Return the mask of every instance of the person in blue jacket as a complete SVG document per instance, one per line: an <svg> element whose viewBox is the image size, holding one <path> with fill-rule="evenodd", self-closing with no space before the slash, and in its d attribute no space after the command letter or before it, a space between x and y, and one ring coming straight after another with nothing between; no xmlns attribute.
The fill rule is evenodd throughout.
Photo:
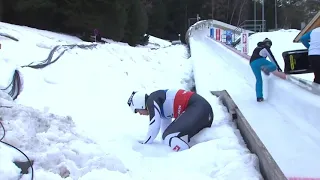
<svg viewBox="0 0 320 180"><path fill-rule="evenodd" d="M308 59L314 72L314 83L320 84L320 27L318 27L308 32L302 36L300 40L304 46L308 49Z"/></svg>
<svg viewBox="0 0 320 180"><path fill-rule="evenodd" d="M257 47L254 50L251 56L250 61L250 65L256 79L256 97L258 102L260 102L264 100L263 96L263 92L262 88L263 84L261 72L261 70L267 75L269 75L271 71L272 72L278 70L278 71L282 71L274 57L272 52L271 51L272 42L270 39L266 38L265 37L264 41L257 43ZM266 59L267 57L271 60L272 61L270 61Z"/></svg>

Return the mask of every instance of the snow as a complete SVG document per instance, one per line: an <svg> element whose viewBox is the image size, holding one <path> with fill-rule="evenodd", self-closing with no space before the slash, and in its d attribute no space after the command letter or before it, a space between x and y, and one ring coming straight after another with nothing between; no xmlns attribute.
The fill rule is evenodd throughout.
<svg viewBox="0 0 320 180"><path fill-rule="evenodd" d="M266 38L268 38L272 41L272 45L271 49L279 65L283 70L284 68L284 61L282 55L282 53L286 51L293 50L306 49L303 45L302 43L295 43L294 44L293 39L299 34L300 30L292 29L283 29L279 30L270 32L261 32L250 35L248 39L249 46L248 53L250 56L257 45L258 42L262 41ZM293 76L299 77L310 81L313 81L314 77L313 73L308 73L304 74L292 75ZM239 50L241 49L241 44L239 44L235 47Z"/></svg>
<svg viewBox="0 0 320 180"><path fill-rule="evenodd" d="M3 123L6 128L6 135L4 140L14 146L23 150L26 149L25 153L27 153L30 158L35 160L35 175L36 179L56 179L57 176L45 177L54 174L58 174L62 177L66 177L70 174L73 179L77 179L83 175L89 173L93 169L106 169L123 173L127 173L127 170L120 160L116 157L103 151L96 143L84 136L76 128L74 123L70 117L64 117L41 112L32 108L19 105L10 101L1 99L1 104L13 108L1 108L1 115L4 120ZM1 159L0 171L3 179L16 179L20 172L16 167L12 168L13 166L12 160L26 161L15 149L0 145L0 157L6 157ZM22 179L30 179L30 175L25 175ZM37 173L39 170L40 174Z"/></svg>
<svg viewBox="0 0 320 180"><path fill-rule="evenodd" d="M149 39L150 42L157 44L161 47L164 47L172 45L171 44L171 42L166 40L161 39L153 36L150 36Z"/></svg>
<svg viewBox="0 0 320 180"><path fill-rule="evenodd" d="M194 63L195 68L194 72L197 89L203 88L203 95L209 89L213 91L226 89L275 160L281 169L288 178L319 178L320 176L318 169L320 165L319 161L320 155L314 153L320 151L320 123L318 122L320 103L320 97L312 94L287 81L278 78L272 75L269 79L269 98L266 102L258 103L255 100L255 78L250 68L248 60L241 57L235 53L229 50L221 44L216 42L208 37L208 30L200 30L190 39L192 58L196 59ZM272 39L283 39L285 36L283 31L277 32L268 33ZM289 49L294 49L298 47L290 47L290 43L281 45ZM263 40L266 35L255 34L261 37L259 40ZM211 83L207 83L208 79Z"/></svg>
<svg viewBox="0 0 320 180"><path fill-rule="evenodd" d="M6 93L0 92L0 113L6 132L5 141L17 147L27 154L30 159L34 160L34 173L35 179L47 180L56 179L78 179L82 180L97 179L151 179L155 180L172 179L262 179L258 169L258 158L248 150L226 109L215 97L205 95L212 105L214 114L214 121L213 126L202 131L192 139L193 148L179 153L173 152L165 145L161 144L160 135L152 145L143 145L137 142L143 139L147 131L148 118L132 113L126 103L129 96L133 90L144 90L148 92L162 88L176 88L191 89L194 85L192 68L193 64L184 45L172 45L166 41L151 37L151 42L148 46L131 47L125 44L111 41L105 44L99 44L91 49L83 49L76 47L72 49L68 49L58 61L42 69L34 69L21 66L46 59L50 51L57 45L90 44L75 37L33 28L1 23L0 32L8 34L20 40L16 41L0 36L1 49L0 54L1 89L5 88L11 80L12 73L16 68L22 73L24 81L24 89L18 98L14 102ZM18 151L0 143L0 169L1 179L20 179L20 170L12 162L16 160L27 161ZM22 180L31 179L31 173L22 176ZM61 48L54 55L55 59L65 48ZM200 89L200 93L205 91Z"/></svg>

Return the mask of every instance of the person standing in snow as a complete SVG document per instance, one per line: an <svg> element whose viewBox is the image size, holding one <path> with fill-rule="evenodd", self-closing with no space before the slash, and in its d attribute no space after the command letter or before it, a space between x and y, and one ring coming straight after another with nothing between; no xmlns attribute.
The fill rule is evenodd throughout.
<svg viewBox="0 0 320 180"><path fill-rule="evenodd" d="M149 127L146 139L139 143L146 144L151 144L158 134L161 128L163 143L171 147L173 151L182 151L190 148L189 143L191 138L203 129L211 126L213 119L213 112L211 106L207 101L207 100L198 94L190 91L179 89L181 90L158 90L153 92L149 95L146 93L138 91L133 91L127 103L133 112L142 115L149 115ZM173 117L175 121L172 121Z"/></svg>
<svg viewBox="0 0 320 180"><path fill-rule="evenodd" d="M308 59L314 72L314 83L320 84L320 27L318 27L308 32L302 36L300 40L301 40L302 44L308 49ZM309 42L310 40L310 44Z"/></svg>
<svg viewBox="0 0 320 180"><path fill-rule="evenodd" d="M272 42L270 39L266 38L265 37L264 41L258 43L251 56L250 61L250 65L256 79L256 97L258 102L264 101L262 89L263 84L262 79L261 70L267 75L269 75L271 71L272 72L278 70L278 71L282 71L274 57L272 52L271 51ZM270 61L266 59L267 57L271 60L272 61Z"/></svg>

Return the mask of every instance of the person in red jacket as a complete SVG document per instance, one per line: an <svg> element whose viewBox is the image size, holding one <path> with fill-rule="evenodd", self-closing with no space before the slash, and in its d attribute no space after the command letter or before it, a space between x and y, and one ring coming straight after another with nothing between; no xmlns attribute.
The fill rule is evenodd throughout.
<svg viewBox="0 0 320 180"><path fill-rule="evenodd" d="M127 103L133 112L142 115L149 115L149 129L145 140L141 144L151 144L158 134L161 128L162 138L163 142L169 146L175 151L182 151L190 148L189 143L191 138L203 129L211 126L213 119L213 113L212 108L205 98L194 92L180 89L181 90L158 90L153 92L149 95L146 93L138 91L133 91Z"/></svg>

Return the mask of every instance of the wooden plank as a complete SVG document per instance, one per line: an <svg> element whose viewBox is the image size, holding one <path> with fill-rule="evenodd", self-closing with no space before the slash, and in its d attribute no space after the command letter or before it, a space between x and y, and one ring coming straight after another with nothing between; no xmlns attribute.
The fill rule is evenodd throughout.
<svg viewBox="0 0 320 180"><path fill-rule="evenodd" d="M294 39L293 42L300 42L300 38L307 32L317 27L320 27L320 10L312 19L300 32Z"/></svg>

